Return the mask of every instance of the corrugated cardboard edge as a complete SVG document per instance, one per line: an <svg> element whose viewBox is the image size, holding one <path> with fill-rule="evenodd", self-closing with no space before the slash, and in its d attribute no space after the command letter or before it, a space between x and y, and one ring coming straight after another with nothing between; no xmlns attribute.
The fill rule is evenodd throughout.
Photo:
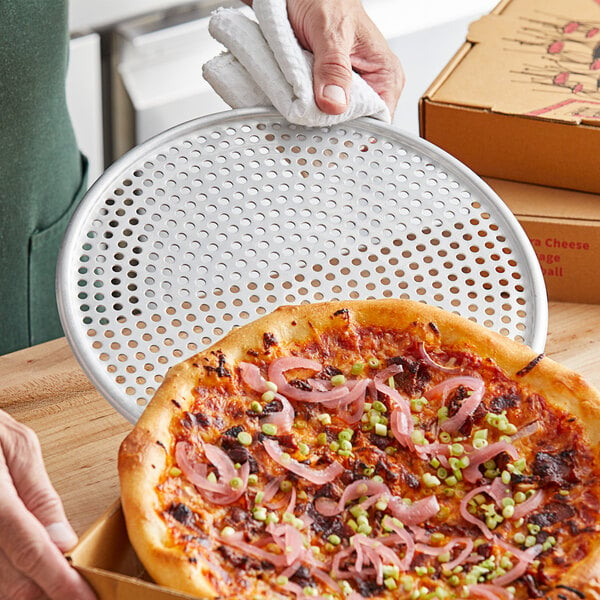
<svg viewBox="0 0 600 600"><path fill-rule="evenodd" d="M65 555L74 568L84 577L94 590L100 600L199 600L189 595L165 588L154 583L143 580L136 576L123 574L98 566L96 559L101 563L99 552L108 553L112 556L130 550L120 501L116 500L81 537L77 546ZM127 544L127 549L118 544L125 539ZM118 531L118 537L113 534Z"/></svg>
<svg viewBox="0 0 600 600"><path fill-rule="evenodd" d="M600 226L600 195L565 189L548 187L496 178L484 177L484 181L506 202L513 213L519 216L525 216L537 219L542 218L548 220L572 223L593 224Z"/></svg>

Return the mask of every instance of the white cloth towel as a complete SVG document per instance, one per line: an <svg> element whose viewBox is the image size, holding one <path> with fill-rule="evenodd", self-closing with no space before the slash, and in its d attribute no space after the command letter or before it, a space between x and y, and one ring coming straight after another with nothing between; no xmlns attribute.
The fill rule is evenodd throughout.
<svg viewBox="0 0 600 600"><path fill-rule="evenodd" d="M253 8L258 22L254 21L236 9L220 9L212 14L209 24L209 30L212 36L229 50L207 62L203 67L203 76L227 104L234 108L246 108L258 106L272 105L290 122L307 126L326 126L364 116L371 116L387 122L391 121L388 109L383 100L357 73L353 73L352 83L349 92L349 105L346 111L339 115L329 115L319 109L314 101L312 71L313 55L302 49L288 20L286 0L253 0Z"/></svg>

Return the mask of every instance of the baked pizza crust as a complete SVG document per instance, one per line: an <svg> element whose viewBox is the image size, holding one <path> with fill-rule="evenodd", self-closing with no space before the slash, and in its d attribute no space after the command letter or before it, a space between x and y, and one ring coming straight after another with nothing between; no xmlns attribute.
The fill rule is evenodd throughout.
<svg viewBox="0 0 600 600"><path fill-rule="evenodd" d="M229 367L245 359L249 350L263 347L263 335L268 332L278 340L278 354L294 353L295 347L320 338L323 332L356 323L363 325L418 332L427 343L470 352L484 359L490 359L508 375L533 392L538 392L551 404L574 415L582 426L596 463L600 464L600 394L575 373L546 357L541 357L525 345L508 339L462 317L419 302L393 299L343 301L282 307L259 319L232 331L219 342L171 368L135 427L122 444L118 455L122 504L132 545L151 576L160 584L202 597L217 597L217 592L206 575L175 548L169 548L167 527L159 517L155 489L167 463L167 456L174 444L169 431L175 401L179 411L188 409L193 403L192 389L199 384L211 387L217 379L196 365L216 363L215 356L223 354ZM572 587L589 598L600 599L600 534L587 557L564 573L561 584ZM569 590L555 590L551 597Z"/></svg>

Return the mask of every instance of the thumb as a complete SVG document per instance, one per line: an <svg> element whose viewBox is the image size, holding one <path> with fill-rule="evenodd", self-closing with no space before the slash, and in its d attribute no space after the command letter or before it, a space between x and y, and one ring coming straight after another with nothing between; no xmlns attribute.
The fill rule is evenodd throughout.
<svg viewBox="0 0 600 600"><path fill-rule="evenodd" d="M349 93L352 77L352 70L349 53L340 51L340 46L332 47L329 41L323 40L321 44L313 44L314 59L313 76L313 87L316 104L323 112L330 114L341 114L347 109L349 101Z"/></svg>

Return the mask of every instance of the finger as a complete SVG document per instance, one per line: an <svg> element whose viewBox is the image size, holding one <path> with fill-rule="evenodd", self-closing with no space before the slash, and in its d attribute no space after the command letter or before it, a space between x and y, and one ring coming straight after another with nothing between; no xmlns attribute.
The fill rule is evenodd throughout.
<svg viewBox="0 0 600 600"><path fill-rule="evenodd" d="M31 471L30 478L44 479L39 472L40 468L47 480L41 459L41 453L37 439L31 431L0 411L0 532L6 533L0 536L0 548L13 570L35 583L42 589L51 600L66 600L74 598L85 600L93 600L96 596L75 570L71 568L59 549L44 526L25 505L20 497L14 484L12 474L19 482L27 481L27 477L22 471ZM65 519L61 504L58 510L56 502L51 502L52 509L40 511L49 520L57 517ZM37 458L28 461L28 455L35 457L37 452Z"/></svg>
<svg viewBox="0 0 600 600"><path fill-rule="evenodd" d="M353 69L358 72L361 76L380 96L386 104L392 117L396 109L398 101L405 83L405 75L400 61L390 48L386 40L370 19L366 17L360 21L361 27L356 33L357 42L352 50L351 58Z"/></svg>
<svg viewBox="0 0 600 600"><path fill-rule="evenodd" d="M363 79L379 94L387 106L390 112L390 116L393 116L403 89L405 84L405 76L400 62L396 57L392 55L386 61L377 71L362 74Z"/></svg>
<svg viewBox="0 0 600 600"><path fill-rule="evenodd" d="M25 507L18 497L10 479L6 465L2 460L0 468L0 530L11 534L0 536L0 549L8 559L14 570L36 583L52 600L70 600L74 598L81 600L93 600L95 596L89 587L74 569L70 566L41 523Z"/></svg>
<svg viewBox="0 0 600 600"><path fill-rule="evenodd" d="M0 550L0 600L12 600L16 599L23 600L41 600L47 598L46 594L31 580L15 569L4 553Z"/></svg>
<svg viewBox="0 0 600 600"><path fill-rule="evenodd" d="M39 440L32 430L19 423L5 413L0 412L0 426L5 431L0 439L0 448L3 452L7 467L18 495L27 508L46 528L52 540L63 551L69 550L77 543L77 537L67 520L61 500L51 483L44 466Z"/></svg>
<svg viewBox="0 0 600 600"><path fill-rule="evenodd" d="M352 67L350 57L350 51L351 41L342 35L330 36L323 29L312 41L314 57L313 76L313 87L316 104L324 112L331 114L341 114L347 109L349 98L349 93L352 77Z"/></svg>

